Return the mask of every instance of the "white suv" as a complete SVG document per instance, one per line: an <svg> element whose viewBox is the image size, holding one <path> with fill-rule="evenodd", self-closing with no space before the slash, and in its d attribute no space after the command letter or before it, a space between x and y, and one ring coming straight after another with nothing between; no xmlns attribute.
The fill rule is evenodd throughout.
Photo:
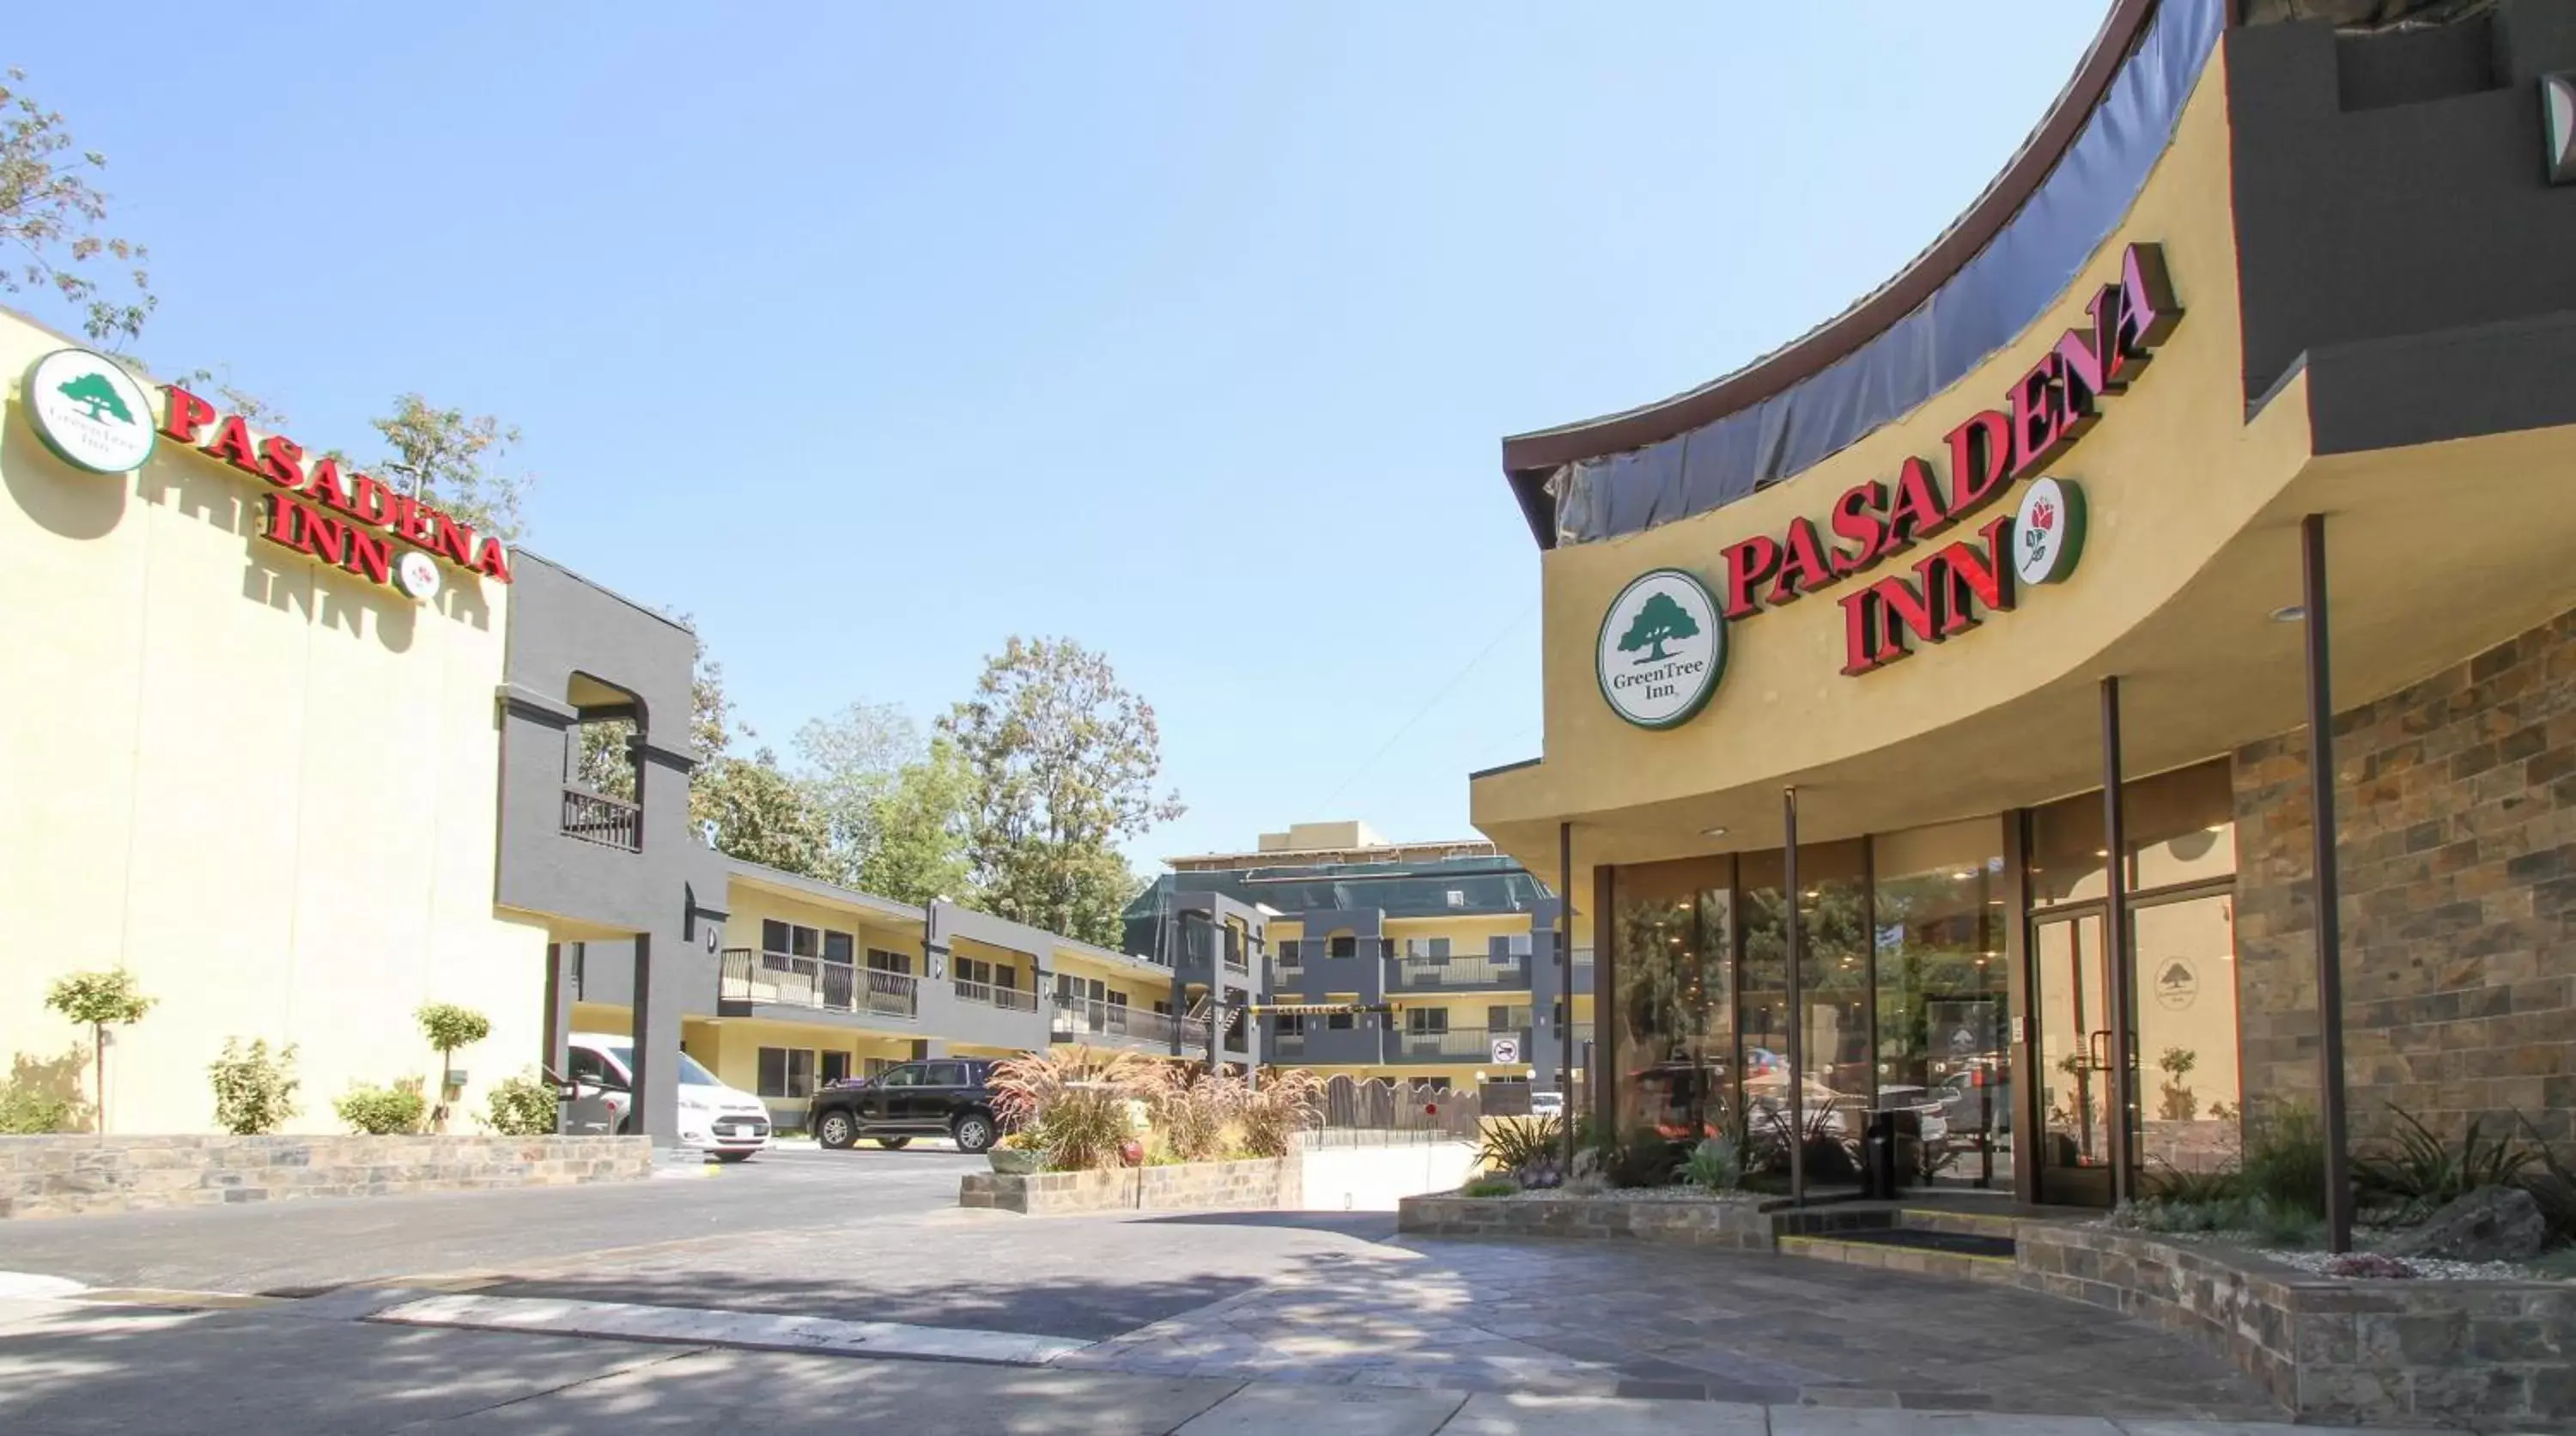
<svg viewBox="0 0 2576 1436"><path fill-rule="evenodd" d="M744 1160L767 1145L771 1124L766 1108L757 1097L728 1086L684 1052L674 1054L678 1061L678 1120L680 1145L707 1152L729 1163ZM568 1132L632 1134L632 1039L623 1034L572 1033L568 1041L568 1067L575 1091L567 1112Z"/></svg>

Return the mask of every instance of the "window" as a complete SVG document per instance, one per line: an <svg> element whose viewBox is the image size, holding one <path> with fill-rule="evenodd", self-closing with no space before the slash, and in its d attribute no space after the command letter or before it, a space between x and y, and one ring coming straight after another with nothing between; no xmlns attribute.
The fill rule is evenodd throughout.
<svg viewBox="0 0 2576 1436"><path fill-rule="evenodd" d="M838 1051L820 1052L819 1080L825 1085L846 1079L850 1075L851 1053Z"/></svg>
<svg viewBox="0 0 2576 1436"><path fill-rule="evenodd" d="M575 1046L570 1052L567 1062L570 1078L576 1082L585 1082L597 1085L609 1085L611 1075L603 1060L594 1050Z"/></svg>
<svg viewBox="0 0 2576 1436"><path fill-rule="evenodd" d="M1282 939L1278 945L1278 961L1281 966L1296 966L1302 963L1301 949L1297 939Z"/></svg>
<svg viewBox="0 0 2576 1436"><path fill-rule="evenodd" d="M952 1061L928 1063L924 1069L926 1075L920 1085L932 1087L955 1087L967 1085L966 1064Z"/></svg>
<svg viewBox="0 0 2576 1436"><path fill-rule="evenodd" d="M1158 1000L1152 1003L1152 1010L1159 1014L1170 1015L1172 1011L1171 1005L1168 1001Z"/></svg>
<svg viewBox="0 0 2576 1436"><path fill-rule="evenodd" d="M993 970L992 984L998 989L1016 991L1016 968L1006 965L996 965Z"/></svg>
<svg viewBox="0 0 2576 1436"><path fill-rule="evenodd" d="M1126 1009L1130 1004L1130 997L1127 993L1113 991L1107 994L1107 1001L1110 1006L1119 1009Z"/></svg>
<svg viewBox="0 0 2576 1436"><path fill-rule="evenodd" d="M891 1060L880 1057L863 1058L861 1075L872 1080L880 1079L894 1065Z"/></svg>
<svg viewBox="0 0 2576 1436"><path fill-rule="evenodd" d="M811 1049L793 1049L762 1047L758 1049L758 1095L765 1097L798 1098L808 1097L813 1093L816 1053Z"/></svg>
<svg viewBox="0 0 2576 1436"><path fill-rule="evenodd" d="M990 963L980 959L958 956L953 961L955 979L960 982L990 985L992 968Z"/></svg>
<svg viewBox="0 0 2576 1436"><path fill-rule="evenodd" d="M1285 1014L1277 1017L1275 1031L1280 1036L1303 1036L1306 1030L1305 1024L1306 1020L1304 1014Z"/></svg>
<svg viewBox="0 0 2576 1436"><path fill-rule="evenodd" d="M1487 1031L1492 1032L1506 1031L1511 1025L1509 1018L1509 1008L1505 1006L1493 1005L1487 1008Z"/></svg>
<svg viewBox="0 0 2576 1436"><path fill-rule="evenodd" d="M1407 1031L1414 1034L1434 1034L1445 1033L1448 1029L1448 1012L1444 1009L1411 1008L1406 1011Z"/></svg>
<svg viewBox="0 0 2576 1436"><path fill-rule="evenodd" d="M1357 939L1350 935L1337 935L1330 938L1328 948L1329 956L1333 958L1347 958L1356 956L1357 948Z"/></svg>
<svg viewBox="0 0 2576 1436"><path fill-rule="evenodd" d="M907 954L870 948L866 955L866 965L872 970L908 974L912 972L912 957Z"/></svg>
<svg viewBox="0 0 2576 1436"><path fill-rule="evenodd" d="M1451 1090L1451 1080L1445 1076L1437 1076L1426 1079L1425 1085L1433 1092L1445 1094Z"/></svg>
<svg viewBox="0 0 2576 1436"><path fill-rule="evenodd" d="M881 1076L882 1085L889 1088L909 1088L923 1085L924 1068L917 1064L907 1064L886 1069Z"/></svg>
<svg viewBox="0 0 2576 1436"><path fill-rule="evenodd" d="M1326 1026L1328 1030L1350 1030L1354 1027L1353 1014L1346 1012L1336 1012L1327 1015Z"/></svg>
<svg viewBox="0 0 2576 1436"><path fill-rule="evenodd" d="M826 930L823 935L823 956L825 960L846 964L853 962L855 942L853 935L841 932Z"/></svg>

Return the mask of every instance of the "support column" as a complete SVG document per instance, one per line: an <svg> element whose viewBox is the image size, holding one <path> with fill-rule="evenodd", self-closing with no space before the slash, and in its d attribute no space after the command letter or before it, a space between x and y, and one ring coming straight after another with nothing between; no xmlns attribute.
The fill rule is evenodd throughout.
<svg viewBox="0 0 2576 1436"><path fill-rule="evenodd" d="M549 943L546 950L545 1017L540 1064L550 1084L560 1082L568 1068L568 1051L573 1005L577 988L573 968L581 949L579 944ZM557 1131L563 1131L564 1108L559 1102L557 1112Z"/></svg>
<svg viewBox="0 0 2576 1436"><path fill-rule="evenodd" d="M1786 912L1786 986L1788 1013L1788 1067L1789 1127L1786 1137L1790 1160L1792 1204L1802 1204L1805 1198L1803 1085L1806 1079L1803 998L1803 924L1798 863L1798 807L1795 787L1783 789L1784 847L1784 896Z"/></svg>
<svg viewBox="0 0 2576 1436"><path fill-rule="evenodd" d="M2324 514L2308 514L2302 520L2303 589L2312 835L2312 860L2316 940L2320 1107L2325 1147L2325 1209L2331 1253L2350 1252L2353 1217L2348 1148L2340 961L2340 927L2328 600L2328 579Z"/></svg>
<svg viewBox="0 0 2576 1436"><path fill-rule="evenodd" d="M651 934L640 932L633 935L633 985L635 999L632 1018L634 1131L650 1137L657 1148L676 1145L678 1137L677 1102L679 1044L682 1022L679 973L670 972L668 981L657 981L657 947ZM674 964L685 953L673 952L661 955L658 961Z"/></svg>
<svg viewBox="0 0 2576 1436"><path fill-rule="evenodd" d="M2127 895L2120 687L2118 676L2108 676L2101 682L2101 705L2106 881L2106 911L2103 942L2109 1033L2113 1203L2128 1203L2139 1196L2137 1150L2139 1107L2136 1097L2134 977L2127 926Z"/></svg>
<svg viewBox="0 0 2576 1436"><path fill-rule="evenodd" d="M1572 1107L1575 1011L1571 958L1572 904L1571 822L1560 822L1558 902L1555 917L1556 998L1563 1010L1556 1024L1559 1040L1557 1087L1566 1105L1564 1171L1573 1172L1577 1146ZM1596 1000L1596 1019L1602 1009Z"/></svg>

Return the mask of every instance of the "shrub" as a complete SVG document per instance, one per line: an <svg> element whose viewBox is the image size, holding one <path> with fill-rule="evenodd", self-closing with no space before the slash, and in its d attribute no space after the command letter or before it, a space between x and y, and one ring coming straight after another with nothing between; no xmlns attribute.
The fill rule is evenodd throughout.
<svg viewBox="0 0 2576 1436"><path fill-rule="evenodd" d="M1542 1116L1498 1117L1485 1125L1477 1159L1489 1170L1514 1174L1559 1166L1563 1157L1566 1130L1562 1119Z"/></svg>
<svg viewBox="0 0 2576 1436"><path fill-rule="evenodd" d="M2154 1199L2182 1205L2207 1205L2237 1200L2244 1193L2241 1173L2232 1169L2189 1171L2165 1165L2147 1175L2148 1194Z"/></svg>
<svg viewBox="0 0 2576 1436"><path fill-rule="evenodd" d="M559 1102L556 1088L532 1069L494 1084L487 1095L487 1123L496 1134L512 1137L552 1136L557 1130Z"/></svg>
<svg viewBox="0 0 2576 1436"><path fill-rule="evenodd" d="M2260 1198L2276 1207L2321 1218L2324 1209L2325 1147L2322 1126L2314 1110L2301 1104L2284 1103L2249 1121L2239 1173L2239 1192L2247 1198Z"/></svg>
<svg viewBox="0 0 2576 1436"><path fill-rule="evenodd" d="M988 1080L998 1121L1007 1129L1025 1132L1053 1170L1104 1170L1121 1164L1120 1145L1133 1134L1129 1102L1154 1091L1159 1082L1154 1063L1137 1053L1063 1045L997 1064Z"/></svg>
<svg viewBox="0 0 2576 1436"><path fill-rule="evenodd" d="M2515 1116L2529 1140L2534 1154L2534 1170L2526 1170L2521 1183L2541 1208L2553 1244L2576 1244L2576 1168L2550 1147L2527 1117L2517 1112Z"/></svg>
<svg viewBox="0 0 2576 1436"><path fill-rule="evenodd" d="M1742 1153L1737 1143L1730 1138L1709 1138L1697 1143L1681 1166L1681 1178L1687 1185L1714 1192L1732 1191L1741 1187L1744 1174Z"/></svg>
<svg viewBox="0 0 2576 1436"><path fill-rule="evenodd" d="M1800 1143L1806 1180L1811 1184L1844 1184L1858 1181L1862 1173L1858 1142L1844 1119L1830 1106L1810 1108L1803 1113L1804 1127ZM1751 1171L1784 1176L1790 1172L1791 1123L1786 1108L1765 1106L1754 1111L1746 1149L1747 1165Z"/></svg>
<svg viewBox="0 0 2576 1436"><path fill-rule="evenodd" d="M2353 1165L2356 1184L2365 1200L2396 1207L2403 1216L2421 1217L2469 1192L2487 1186L2517 1184L2537 1154L2516 1144L2510 1131L2489 1140L2484 1133L2485 1117L2471 1117L2456 1147L2428 1129L2418 1118L2392 1105L2390 1109L2398 1124L2391 1137L2360 1156Z"/></svg>
<svg viewBox="0 0 2576 1436"><path fill-rule="evenodd" d="M1464 1197L1475 1198L1507 1197L1516 1194L1520 1189L1517 1183L1507 1178L1485 1177L1473 1180L1466 1184L1461 1193Z"/></svg>
<svg viewBox="0 0 2576 1436"><path fill-rule="evenodd" d="M1177 1064L1166 1064L1158 1072L1152 1096L1153 1122L1167 1152L1181 1162L1209 1160L1221 1154L1228 1127L1236 1120L1245 1096L1245 1083L1234 1075Z"/></svg>
<svg viewBox="0 0 2576 1436"><path fill-rule="evenodd" d="M1254 1158L1283 1158L1292 1154L1300 1134L1316 1119L1325 1084L1310 1070L1292 1067L1262 1074L1258 1086L1246 1095L1239 1113L1245 1153Z"/></svg>
<svg viewBox="0 0 2576 1436"><path fill-rule="evenodd" d="M63 1132L73 1127L74 1103L64 1098L46 1094L21 1080L0 1081L0 1135L39 1135Z"/></svg>
<svg viewBox="0 0 2576 1436"><path fill-rule="evenodd" d="M254 1039L245 1052L235 1039L228 1038L219 1058L208 1069L213 1092L216 1124L235 1136L272 1134L298 1111L294 1097L300 1084L293 1071L296 1048L290 1043L272 1056L264 1039Z"/></svg>
<svg viewBox="0 0 2576 1436"><path fill-rule="evenodd" d="M333 1104L336 1114L356 1131L373 1135L412 1134L420 1129L427 1107L420 1078L408 1078L385 1087L357 1083Z"/></svg>
<svg viewBox="0 0 2576 1436"><path fill-rule="evenodd" d="M93 1090L98 1132L105 1134L107 1110L104 1076L105 1027L131 1025L139 1021L157 1001L142 994L132 974L121 967L111 971L67 974L51 985L44 1000L47 1006L71 1021L91 1028L95 1085Z"/></svg>
<svg viewBox="0 0 2576 1436"><path fill-rule="evenodd" d="M1669 1138L1653 1125L1638 1125L1621 1139L1615 1158L1603 1171L1611 1186L1623 1188L1651 1188L1672 1185L1687 1151L1684 1145Z"/></svg>

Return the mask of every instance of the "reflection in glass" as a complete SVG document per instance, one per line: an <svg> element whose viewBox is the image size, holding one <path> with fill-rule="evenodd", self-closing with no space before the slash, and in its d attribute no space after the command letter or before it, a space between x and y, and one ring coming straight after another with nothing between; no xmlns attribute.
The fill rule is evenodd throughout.
<svg viewBox="0 0 2576 1436"><path fill-rule="evenodd" d="M1857 841L1800 847L1801 1011L1792 1014L1787 987L1787 913L1782 856L1777 851L1741 857L1744 1094L1748 1125L1755 1134L1790 1121L1789 1022L1803 1021L1803 1061L1796 1104L1808 1135L1810 1186L1848 1184L1859 1176L1854 1162L1834 1158L1836 1149L1857 1142L1870 1101L1867 848Z"/></svg>
<svg viewBox="0 0 2576 1436"><path fill-rule="evenodd" d="M2225 1167L2233 1156L2241 1097L2237 1051L2238 1019L2232 923L2233 895L2220 894L2135 908L2131 928L2137 975L2138 1062L2146 1070L2136 1088L2142 1105L2141 1154L2149 1166L2201 1172Z"/></svg>
<svg viewBox="0 0 2576 1436"><path fill-rule="evenodd" d="M2100 916L2089 915L2034 924L2033 943L2045 1137L2039 1154L2043 1168L2099 1168L2110 1164L2111 1038L2107 976Z"/></svg>
<svg viewBox="0 0 2576 1436"><path fill-rule="evenodd" d="M2010 1169L2011 1067L2007 1046L2009 987L2004 938L2004 888L2000 822L1979 820L1891 835L1873 841L1878 1034L1877 1103L1881 1110L1914 1113L1921 1146L1907 1153L1904 1176L1910 1181L1993 1183Z"/></svg>
<svg viewBox="0 0 2576 1436"><path fill-rule="evenodd" d="M1723 858L1621 868L1615 876L1617 1058L1623 1070L1617 1098L1621 1129L1649 1123L1671 1136L1712 1135L1726 1128L1730 1094L1728 1064L1730 1030L1725 963L1729 861Z"/></svg>

